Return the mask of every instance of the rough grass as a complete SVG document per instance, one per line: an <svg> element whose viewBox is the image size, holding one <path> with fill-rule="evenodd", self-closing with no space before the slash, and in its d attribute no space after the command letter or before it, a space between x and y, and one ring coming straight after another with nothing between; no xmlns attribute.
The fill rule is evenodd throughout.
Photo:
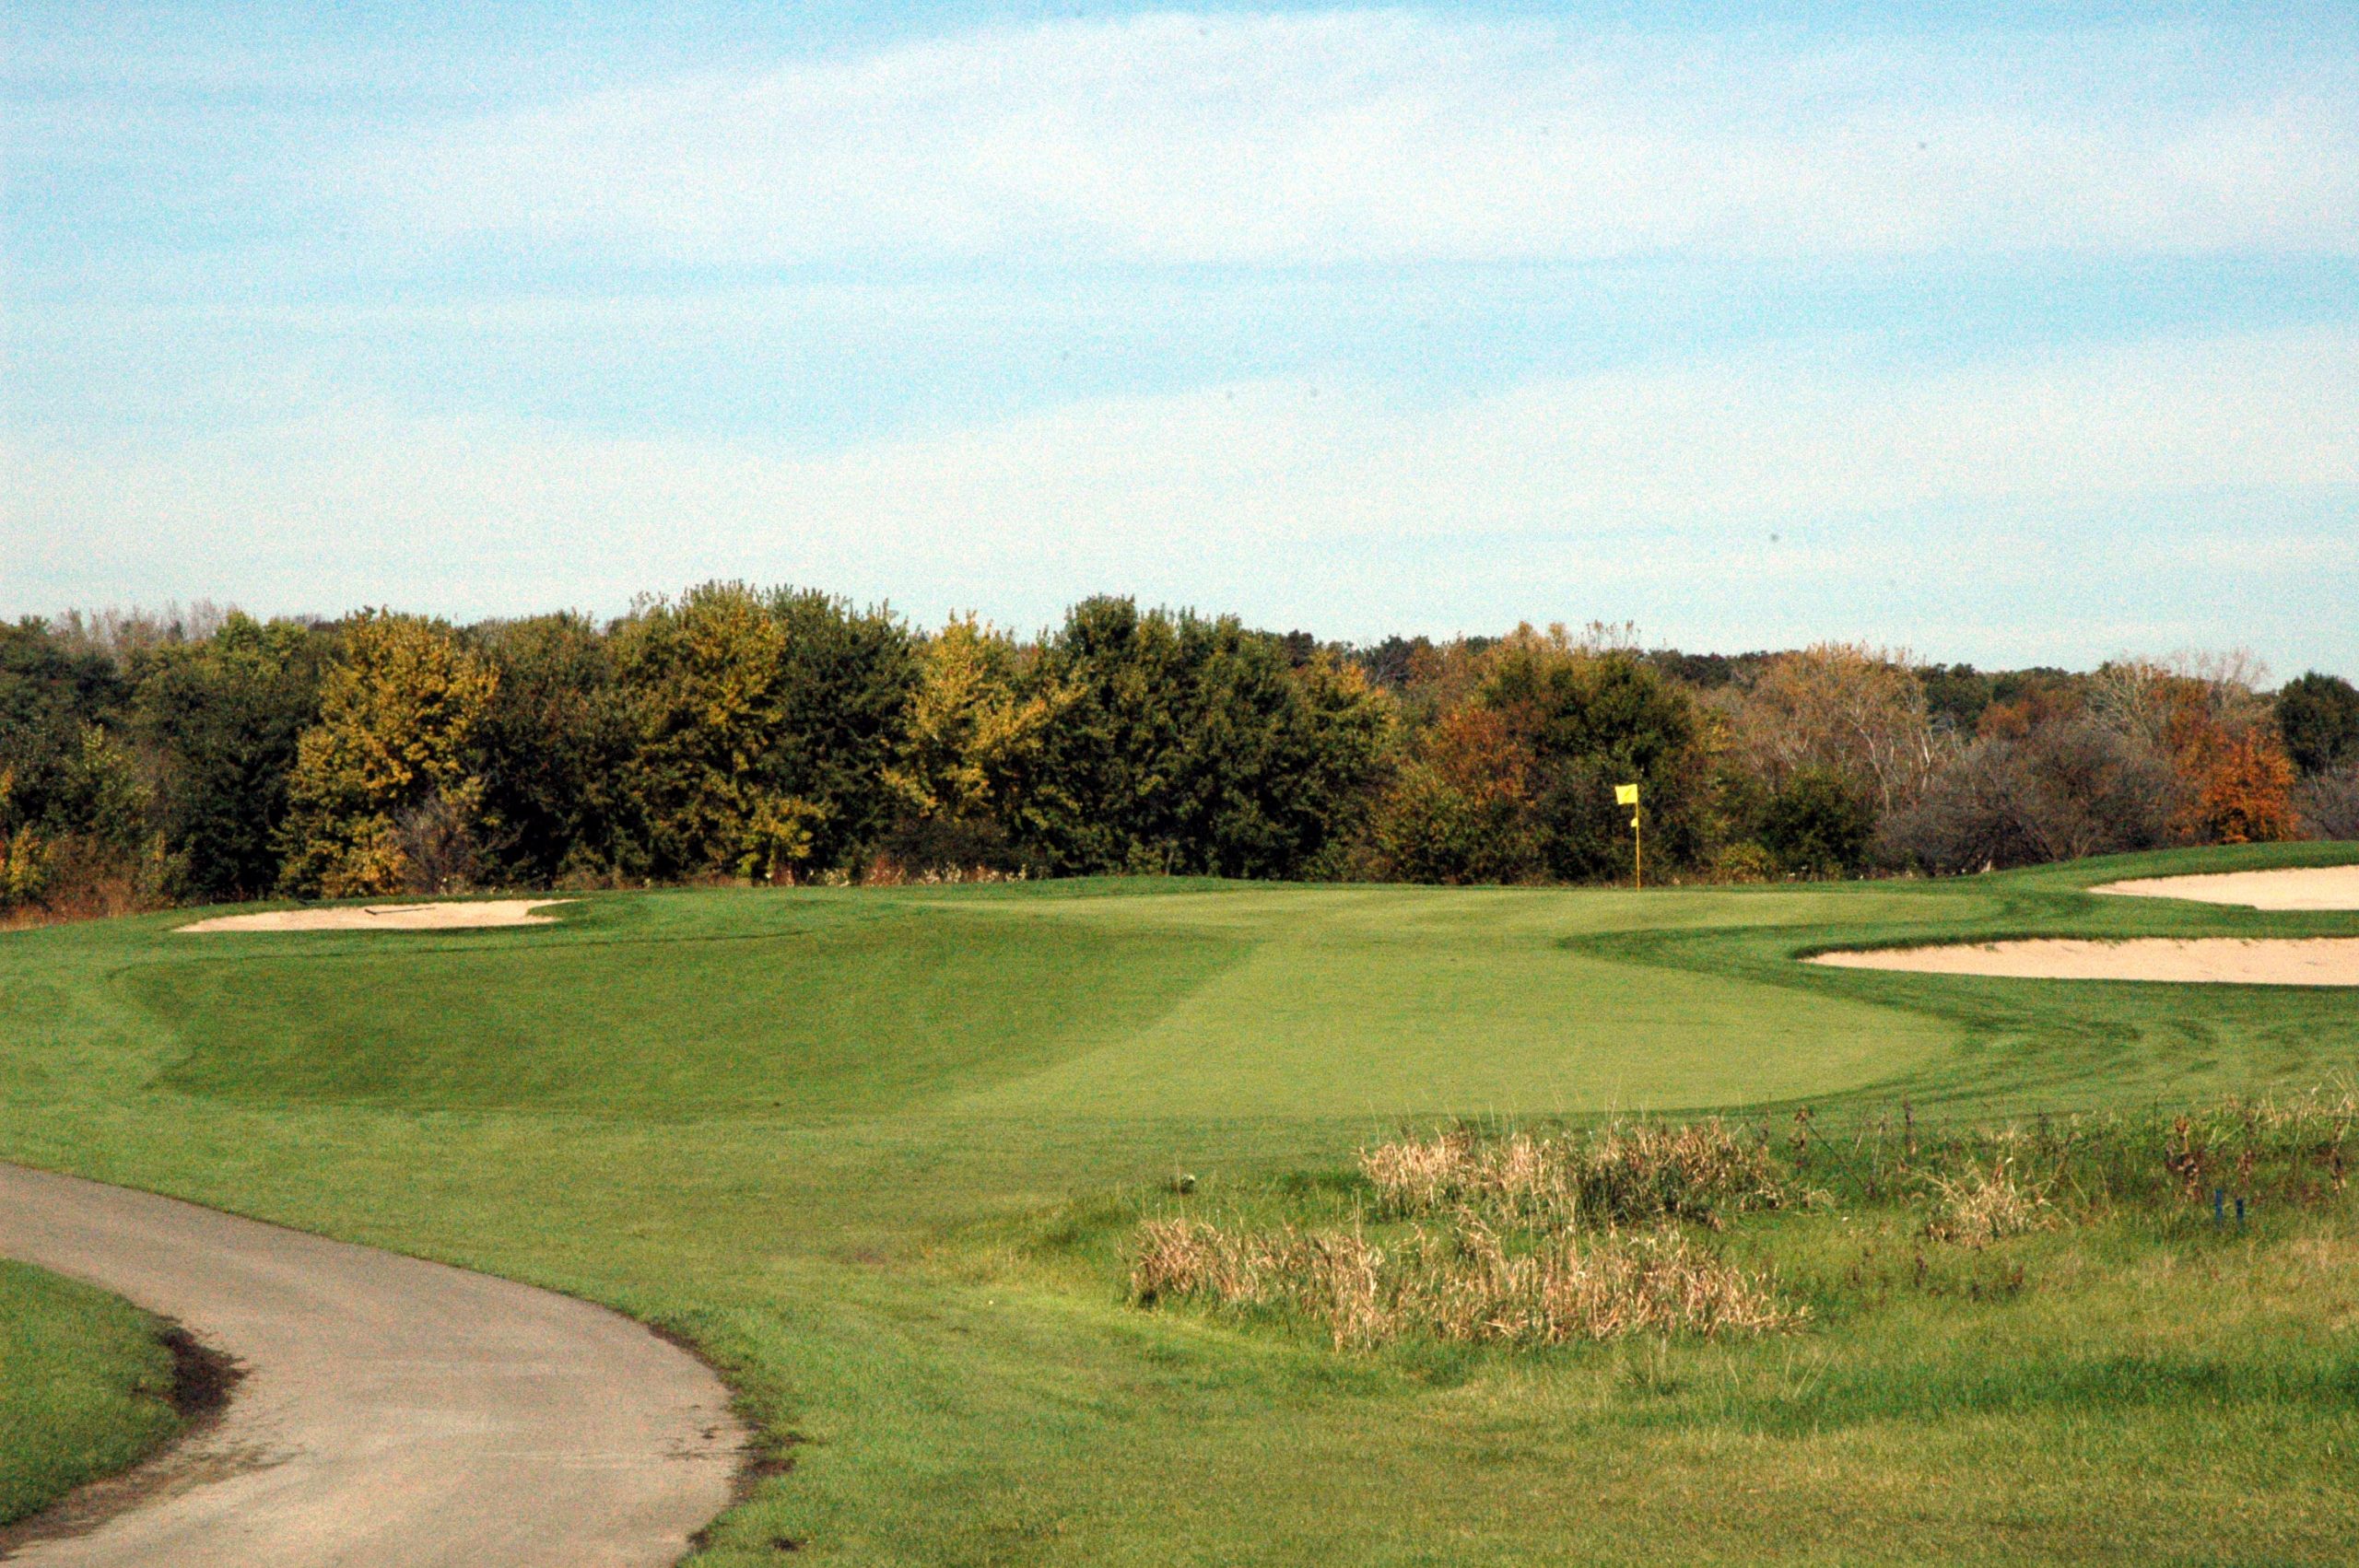
<svg viewBox="0 0 2359 1568"><path fill-rule="evenodd" d="M1688 1563L2345 1562L2359 1532L2359 1249L2345 1211L2269 1196L2332 1181L2330 1135L2259 1149L2247 1228L2213 1227L2207 1184L2239 1168L2235 1127L2190 1121L2198 1192L2167 1166L2173 1108L2359 1079L2359 1022L2345 995L1880 976L1795 965L1811 945L2006 935L2359 934L2359 917L2265 915L2084 895L2081 883L2330 857L2315 846L2154 858L1951 883L1615 893L1098 883L989 888L595 895L550 929L405 938L322 936L202 946L148 918L0 937L0 1153L570 1290L664 1324L716 1357L786 1465L715 1529L698 1568L795 1562L1090 1564L1659 1562L1668 1541ZM1225 1230L1441 1228L1438 1219L1379 1219L1355 1155L1400 1129L1514 1123L1548 1137L1641 1115L1766 1133L1789 1184L1833 1204L1713 1209L1688 1238L1810 1313L1800 1330L1515 1344L1411 1336L1351 1354L1244 1314L1133 1306L1126 1275L1138 1219L1168 1211L1175 1172ZM1966 1247L1926 1236L1925 1151L1989 1124L2040 1134L2106 1116L2143 1119L2155 1142L2135 1160L2080 1144L2050 1198L2072 1223ZM2151 1186L2169 1205L2089 1200Z"/></svg>
<svg viewBox="0 0 2359 1568"><path fill-rule="evenodd" d="M0 1259L0 1527L31 1516L87 1480L126 1468L167 1441L181 1424L169 1400L172 1384L172 1357L158 1337L157 1321L106 1293L19 1264Z"/></svg>
<svg viewBox="0 0 2359 1568"><path fill-rule="evenodd" d="M1587 1129L1454 1129L1363 1147L1354 1174L1335 1182L1299 1177L1277 1187L1278 1225L1223 1227L1180 1212L1139 1221L1129 1270L1130 1298L1144 1308L1195 1303L1238 1317L1315 1322L1340 1350L1363 1350L1409 1340L1536 1347L1644 1334L1710 1336L1802 1328L1810 1311L1780 1300L1769 1274L1750 1273L1698 1244L1689 1230L1725 1231L1732 1216L1798 1207L1825 1216L1821 1228L1902 1217L1911 1235L1978 1251L2016 1237L2126 1215L2182 1232L2208 1192L2214 1231L2245 1230L2264 1192L2271 1208L2342 1216L2347 1161L2359 1100L2314 1093L2288 1099L2237 1100L2171 1115L2106 1115L1931 1132L1904 1111L1905 1140L1897 1154L1857 1133L1869 1170L1849 1184L1856 1209L1839 1212L1834 1193L1802 1188L1800 1168L1814 1159L1802 1113L1790 1146L1778 1147L1766 1124L1608 1122ZM1371 1201L1344 1226L1319 1225L1283 1195L1352 1193L1356 1180ZM2021 1263L1966 1282L1966 1298L2015 1294L2028 1283ZM1919 1251L1913 1285L1933 1295L1933 1272ZM1848 1278L1854 1296L1872 1293L1864 1265ZM2124 1277L2153 1258L2143 1253L2115 1267ZM2205 1186L2205 1170L2235 1188Z"/></svg>

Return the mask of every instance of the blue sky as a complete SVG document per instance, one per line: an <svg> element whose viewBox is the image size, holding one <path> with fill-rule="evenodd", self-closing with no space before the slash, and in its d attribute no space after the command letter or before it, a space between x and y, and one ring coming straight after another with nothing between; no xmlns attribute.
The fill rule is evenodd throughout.
<svg viewBox="0 0 2359 1568"><path fill-rule="evenodd" d="M1118 591L1343 638L1495 629L1518 620L1635 620L1650 640L1727 649L1858 637L1946 660L2089 664L2117 652L2250 646L2278 671L2359 668L2359 33L2348 6L2244 9L2231 27L2193 7L1625 6L1375 9L816 5L796 6L11 7L0 24L5 124L0 614L204 597L277 613L390 603L464 616L570 606L600 611L713 575L812 583L932 620L965 608L1028 630L1085 592Z"/></svg>

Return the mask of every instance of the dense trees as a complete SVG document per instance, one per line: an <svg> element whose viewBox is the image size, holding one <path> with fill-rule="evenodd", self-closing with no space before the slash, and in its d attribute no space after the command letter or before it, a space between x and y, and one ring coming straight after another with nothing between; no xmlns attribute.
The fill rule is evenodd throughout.
<svg viewBox="0 0 2359 1568"><path fill-rule="evenodd" d="M108 720L118 716L129 688L122 672L101 653L51 632L38 622L0 628L0 909L64 897L77 907L120 907L123 890L132 883L161 882L145 852L144 796L133 760Z"/></svg>
<svg viewBox="0 0 2359 1568"><path fill-rule="evenodd" d="M254 896L270 891L279 877L278 833L287 815L290 778L301 734L315 721L331 639L314 628L285 621L263 625L235 613L211 637L163 645L152 656L127 712L127 729L153 761L155 829L171 848L167 875L170 892L191 899L211 901Z"/></svg>
<svg viewBox="0 0 2359 1568"><path fill-rule="evenodd" d="M625 800L623 772L632 752L612 640L586 616L560 614L482 624L469 630L468 642L489 663L497 681L473 731L474 772L481 784L480 808L473 831L481 874L495 884L546 885L564 879L593 877L617 862Z"/></svg>
<svg viewBox="0 0 2359 1568"><path fill-rule="evenodd" d="M714 582L693 590L677 601L648 601L616 628L614 638L630 748L625 765L616 867L627 874L665 878L726 872L769 882L843 864L884 825L891 796L885 780L919 673L909 632L885 610L858 611L824 594Z"/></svg>
<svg viewBox="0 0 2359 1568"><path fill-rule="evenodd" d="M1614 785L1640 782L1661 864L1692 862L1708 836L1708 783L1716 730L1691 693L1631 649L1571 637L1560 626L1542 633L1527 626L1479 649L1457 649L1432 663L1414 708L1426 711L1409 741L1407 757L1375 812L1371 870L1409 880L1478 882L1534 879L1588 880L1630 874L1632 852L1626 810L1614 804Z"/></svg>
<svg viewBox="0 0 2359 1568"><path fill-rule="evenodd" d="M1297 670L1282 638L1246 630L1235 618L1142 611L1128 599L1098 598L1078 604L1042 649L1037 680L1056 704L1056 721L1045 729L1044 773L1056 787L1035 801L1048 865L1058 872L1164 871L1267 877L1302 874L1327 851L1381 765L1389 735L1389 709L1358 674L1316 656Z"/></svg>
<svg viewBox="0 0 2359 1568"><path fill-rule="evenodd" d="M2282 687L2274 703L2275 719L2290 760L2305 775L2324 774L2350 762L2359 762L2359 687L2341 678L2311 671Z"/></svg>
<svg viewBox="0 0 2359 1568"><path fill-rule="evenodd" d="M497 672L487 659L462 645L447 626L420 617L371 611L349 623L323 685L319 719L299 740L279 840L284 859L280 881L289 891L332 896L440 890L470 880L476 870L475 835L486 791L476 767L475 736L498 686Z"/></svg>
<svg viewBox="0 0 2359 1568"><path fill-rule="evenodd" d="M2160 753L2085 715L2073 714L2016 732L1998 724L1949 759L1915 802L1884 820L1878 834L1887 860L1942 872L1998 869L2095 854L2152 848L2169 841L2184 788Z"/></svg>
<svg viewBox="0 0 2359 1568"><path fill-rule="evenodd" d="M1632 870L1621 783L1640 785L1652 872L1723 878L1978 870L2175 843L2359 835L2359 688L2314 672L2271 694L2249 660L2116 661L2087 673L1919 665L1904 654L1849 643L1727 656L1639 649L1628 627L1518 628L1500 638L1395 638L1360 649L1111 597L1087 600L1035 638L960 617L932 632L819 592L717 582L642 603L611 624L563 614L462 626L378 610L334 623L260 622L240 614L108 615L0 627L0 907L92 912L163 901L718 878L761 882L1142 871L1469 883L1619 880Z"/></svg>
<svg viewBox="0 0 2359 1568"><path fill-rule="evenodd" d="M1754 769L1773 791L1798 771L1810 770L1840 778L1885 814L1913 802L1941 760L1926 687L1907 654L1854 644L1827 643L1772 658L1743 692L1734 731Z"/></svg>

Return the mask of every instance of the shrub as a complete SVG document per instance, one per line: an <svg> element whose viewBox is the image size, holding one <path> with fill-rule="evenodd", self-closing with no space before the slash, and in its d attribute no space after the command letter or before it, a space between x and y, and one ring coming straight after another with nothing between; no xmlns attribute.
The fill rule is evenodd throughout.
<svg viewBox="0 0 2359 1568"><path fill-rule="evenodd" d="M2174 820L2187 808L2188 790L2163 755L2151 746L2090 719L2052 720L2020 738L1995 736L1979 739L1944 766L1913 805L1885 819L1876 830L1877 851L1884 860L1942 872L1996 869L2149 848L2168 842Z"/></svg>
<svg viewBox="0 0 2359 1568"><path fill-rule="evenodd" d="M1837 874L1856 870L1864 863L1876 820L1872 803L1843 776L1825 767L1808 766L1795 770L1770 797L1763 813L1760 839L1779 868L1787 872L1808 875Z"/></svg>
<svg viewBox="0 0 2359 1568"><path fill-rule="evenodd" d="M2359 840L2359 763L2351 764L2334 771L2317 775L2304 780L2295 794L2294 804L2304 831L2310 837L2330 840Z"/></svg>
<svg viewBox="0 0 2359 1568"><path fill-rule="evenodd" d="M1763 845L1749 840L1722 845L1713 855L1708 868L1710 881L1736 883L1757 883L1774 881L1779 874L1779 865L1775 856Z"/></svg>

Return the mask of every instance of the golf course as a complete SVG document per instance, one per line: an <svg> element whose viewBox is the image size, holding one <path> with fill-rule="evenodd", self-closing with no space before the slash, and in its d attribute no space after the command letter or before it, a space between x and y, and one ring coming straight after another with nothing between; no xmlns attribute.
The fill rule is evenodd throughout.
<svg viewBox="0 0 2359 1568"><path fill-rule="evenodd" d="M2247 1161L2233 1219L2190 1176L2185 1202L2103 1202L2058 1186L2048 1218L1968 1246L1948 1242L1860 1150L2104 1124L2124 1171L2165 1174L2161 1127L2248 1102L2342 1104L2359 1079L2359 992L2347 987L2161 984L1895 972L1802 963L1819 952L2044 938L2355 938L2359 911L2263 909L2089 892L2124 879L2352 863L2352 845L2305 843L2113 857L1980 877L1628 890L1285 884L1119 877L996 885L583 893L505 929L186 931L188 909L0 934L0 1156L586 1297L677 1336L722 1373L756 1435L739 1503L710 1527L693 1563L858 1563L2342 1562L2359 1539L2359 1218L2339 1177L2270 1188ZM1481 1135L1709 1119L1774 1153L1785 1199L1686 1227L1784 1303L1774 1330L1579 1336L1539 1346L1408 1332L1355 1344L1300 1313L1144 1297L1133 1284L1142 1225L1180 1218L1249 1230L1380 1225L1361 1152L1461 1126ZM72 1340L101 1383L158 1375L135 1330L80 1295L49 1307L105 1319L20 1352L46 1277L0 1270L8 1318L0 1450L10 1481L38 1463L24 1367ZM123 1401L114 1463L157 1441L153 1404Z"/></svg>

